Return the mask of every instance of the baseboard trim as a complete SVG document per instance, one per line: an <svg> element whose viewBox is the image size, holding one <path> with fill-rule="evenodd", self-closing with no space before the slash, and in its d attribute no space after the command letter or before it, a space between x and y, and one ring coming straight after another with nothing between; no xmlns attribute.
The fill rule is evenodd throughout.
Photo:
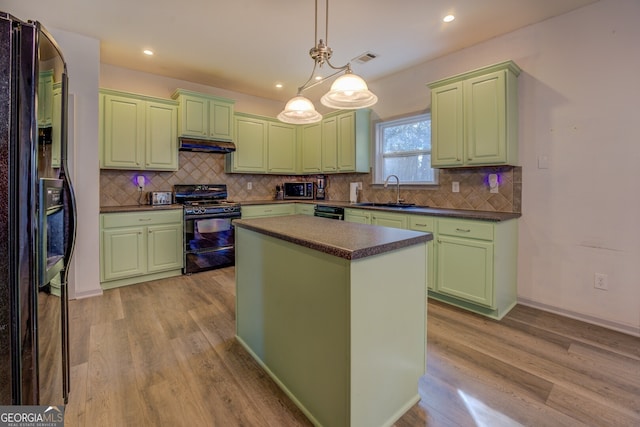
<svg viewBox="0 0 640 427"><path fill-rule="evenodd" d="M640 327L636 327L629 325L607 320L560 308L531 300L526 298L518 297L517 302L520 304L545 311L553 313L599 326L627 334L640 337Z"/></svg>

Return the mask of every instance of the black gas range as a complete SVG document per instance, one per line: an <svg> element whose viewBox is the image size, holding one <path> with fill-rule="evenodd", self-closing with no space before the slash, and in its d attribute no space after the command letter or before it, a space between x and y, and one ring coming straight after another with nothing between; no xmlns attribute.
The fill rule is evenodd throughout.
<svg viewBox="0 0 640 427"><path fill-rule="evenodd" d="M195 185L174 185L174 198L176 203L184 205L184 240L185 248L183 273L186 274L230 266L235 264L234 231L232 220L242 217L240 204L228 201L227 185L223 184L199 184Z"/></svg>

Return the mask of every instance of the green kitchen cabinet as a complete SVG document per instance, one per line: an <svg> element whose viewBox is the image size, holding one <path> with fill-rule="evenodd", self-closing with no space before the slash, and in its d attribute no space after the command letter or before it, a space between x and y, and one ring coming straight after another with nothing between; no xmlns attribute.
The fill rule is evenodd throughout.
<svg viewBox="0 0 640 427"><path fill-rule="evenodd" d="M296 208L294 203L274 203L273 204L253 205L243 205L241 209L242 215L242 219L258 218L263 217L281 216L292 215L296 213Z"/></svg>
<svg viewBox="0 0 640 427"><path fill-rule="evenodd" d="M324 173L369 172L370 166L370 109L361 109L342 112L333 113L322 120L322 168Z"/></svg>
<svg viewBox="0 0 640 427"><path fill-rule="evenodd" d="M62 98L61 83L55 83L53 87L52 96L52 113L51 146L51 159L52 167L59 168L61 164L61 135L62 113Z"/></svg>
<svg viewBox="0 0 640 427"><path fill-rule="evenodd" d="M179 105L178 135L186 137L191 137L222 141L234 141L234 129L233 122L235 101L229 99L203 94L182 89L178 89L173 93L172 98L178 101Z"/></svg>
<svg viewBox="0 0 640 427"><path fill-rule="evenodd" d="M455 304L499 320L516 304L517 278L517 221L490 222L447 218L437 220L437 270L435 291L430 290L431 297Z"/></svg>
<svg viewBox="0 0 640 427"><path fill-rule="evenodd" d="M296 203L295 206L295 213L298 214L308 215L313 216L315 212L315 204L305 203Z"/></svg>
<svg viewBox="0 0 640 427"><path fill-rule="evenodd" d="M299 131L299 145L300 167L300 172L303 174L315 174L323 172L322 165L322 122L305 125L301 125Z"/></svg>
<svg viewBox="0 0 640 427"><path fill-rule="evenodd" d="M496 165L518 165L518 121L517 78L521 70L514 62L508 61L477 70L451 77L429 84L431 91L431 109L432 167L439 168Z"/></svg>
<svg viewBox="0 0 640 427"><path fill-rule="evenodd" d="M392 213L388 212L377 211L373 211L371 215L371 224L394 228L407 229L407 216L403 214Z"/></svg>
<svg viewBox="0 0 640 427"><path fill-rule="evenodd" d="M436 221L434 217L419 215L408 215L407 218L408 223L407 228L411 230L432 233L434 237L434 240L428 242L427 259L427 289L431 290L435 289L436 271L435 261L436 247L435 241L437 237L436 228Z"/></svg>
<svg viewBox="0 0 640 427"><path fill-rule="evenodd" d="M227 172L234 173L242 172L247 173L296 174L297 170L298 126L279 122L271 118L241 113L235 113L235 139L236 151L227 155L225 167Z"/></svg>
<svg viewBox="0 0 640 427"><path fill-rule="evenodd" d="M38 80L37 105L37 119L38 127L43 128L52 126L53 121L52 114L52 110L53 102L52 98L53 92L53 70L47 70L39 73Z"/></svg>
<svg viewBox="0 0 640 427"><path fill-rule="evenodd" d="M167 100L103 89L100 92L100 166L104 169L119 169L172 171L178 169L177 126L177 103L171 100Z"/></svg>
<svg viewBox="0 0 640 427"><path fill-rule="evenodd" d="M279 174L294 174L298 171L296 169L297 137L297 126L279 122L274 122L268 121L267 148L268 153L267 168L268 173Z"/></svg>
<svg viewBox="0 0 640 427"><path fill-rule="evenodd" d="M227 167L227 172L267 173L267 153L268 121L254 116L237 113L234 120L235 126L235 139L236 151L227 155L226 161Z"/></svg>
<svg viewBox="0 0 640 427"><path fill-rule="evenodd" d="M107 289L152 280L180 275L183 264L183 234L182 211L177 209L174 210L115 213L100 214L101 227L100 238L101 258L100 267L102 288Z"/></svg>
<svg viewBox="0 0 640 427"><path fill-rule="evenodd" d="M322 170L326 173L333 173L338 172L338 121L336 116L322 119Z"/></svg>
<svg viewBox="0 0 640 427"><path fill-rule="evenodd" d="M365 224L371 224L371 211L361 209L357 209L347 208L344 211L344 221Z"/></svg>

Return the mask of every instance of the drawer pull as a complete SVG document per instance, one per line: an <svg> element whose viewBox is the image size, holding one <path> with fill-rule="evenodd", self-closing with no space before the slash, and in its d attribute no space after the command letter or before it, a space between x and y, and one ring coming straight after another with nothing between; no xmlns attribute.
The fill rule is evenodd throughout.
<svg viewBox="0 0 640 427"><path fill-rule="evenodd" d="M138 220L144 222L148 221L150 221L153 219L149 218L141 218Z"/></svg>
<svg viewBox="0 0 640 427"><path fill-rule="evenodd" d="M464 232L467 233L472 231L470 229L466 229L456 228L456 231L460 232Z"/></svg>
<svg viewBox="0 0 640 427"><path fill-rule="evenodd" d="M263 211L266 213L272 212L272 210L270 209L268 210Z"/></svg>
<svg viewBox="0 0 640 427"><path fill-rule="evenodd" d="M428 225L420 223L416 223L415 225L418 226L425 227Z"/></svg>

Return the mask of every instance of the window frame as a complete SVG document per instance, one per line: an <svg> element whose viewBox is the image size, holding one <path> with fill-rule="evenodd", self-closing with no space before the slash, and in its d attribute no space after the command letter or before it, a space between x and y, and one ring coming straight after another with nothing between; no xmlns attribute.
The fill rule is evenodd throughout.
<svg viewBox="0 0 640 427"><path fill-rule="evenodd" d="M427 110L422 112L413 113L384 120L378 120L373 123L374 141L373 153L374 163L372 182L373 185L383 185L386 177L383 174L383 165L384 157L382 150L384 144L383 137L383 130L387 127L400 126L427 119L431 122L431 111ZM433 181L401 181L402 186L427 187L438 186L439 169L432 167L434 177ZM402 154L391 157L407 157L418 154L432 154L432 149L428 151L423 150L402 152Z"/></svg>

